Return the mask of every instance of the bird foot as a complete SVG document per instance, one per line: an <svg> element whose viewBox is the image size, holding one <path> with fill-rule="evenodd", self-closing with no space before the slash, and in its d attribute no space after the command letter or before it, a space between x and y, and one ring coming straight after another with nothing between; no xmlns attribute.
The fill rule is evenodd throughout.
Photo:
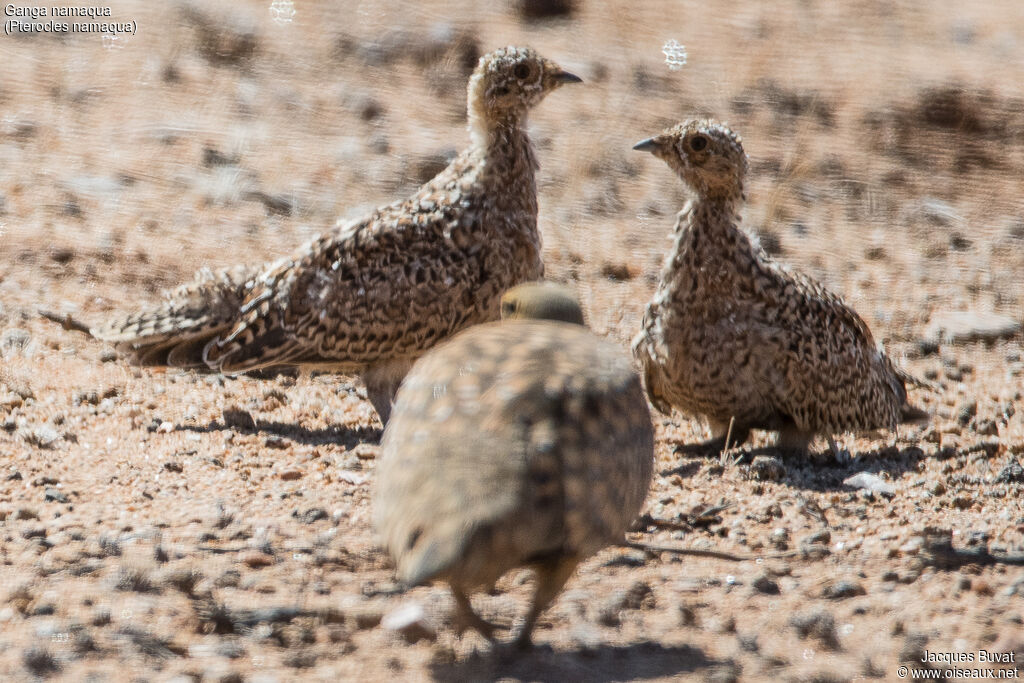
<svg viewBox="0 0 1024 683"><path fill-rule="evenodd" d="M827 438L830 450L836 462L841 465L849 465L852 461L852 456L849 450L839 448L839 447L833 437L830 434Z"/></svg>
<svg viewBox="0 0 1024 683"><path fill-rule="evenodd" d="M470 612L467 614L456 614L454 618L454 629L457 635L461 637L467 629L473 629L487 640L493 643L496 640L495 631L507 631L511 630L511 623L502 621L492 622L486 620L482 618L474 612Z"/></svg>
<svg viewBox="0 0 1024 683"><path fill-rule="evenodd" d="M705 458L718 457L724 448L725 444L725 438L713 438L698 443L676 444L673 448L673 454L689 457L701 457Z"/></svg>
<svg viewBox="0 0 1024 683"><path fill-rule="evenodd" d="M530 633L524 630L510 645L517 651L522 652L531 649L533 646L532 638Z"/></svg>

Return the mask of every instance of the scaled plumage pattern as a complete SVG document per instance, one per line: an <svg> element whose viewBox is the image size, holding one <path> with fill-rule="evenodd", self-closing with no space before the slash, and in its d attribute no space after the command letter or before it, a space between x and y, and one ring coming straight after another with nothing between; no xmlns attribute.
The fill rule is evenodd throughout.
<svg viewBox="0 0 1024 683"><path fill-rule="evenodd" d="M471 145L412 197L381 208L363 219L344 223L309 243L293 255L266 266L201 272L195 281L172 292L165 303L91 331L95 337L109 341L141 363L204 367L235 373L282 365L317 366L335 371L360 374L382 422L386 422L395 390L412 363L427 349L466 327L499 318L499 297L509 286L542 277L541 243L537 227L536 158L524 126L528 111L559 85L581 80L527 48L507 47L482 57L468 84L468 111Z"/></svg>
<svg viewBox="0 0 1024 683"><path fill-rule="evenodd" d="M712 121L693 119L637 144L634 149L650 152L667 163L694 193L676 222L674 250L665 263L659 287L646 310L642 326L632 345L652 404L667 415L673 408L708 419L714 437L701 447L721 449L732 421L730 444L743 444L752 428L779 432L779 446L805 452L814 436L893 427L902 422L922 420L926 415L908 404L903 374L877 346L866 324L856 312L814 280L771 261L738 226L747 161L740 138L726 126Z"/></svg>
<svg viewBox="0 0 1024 683"><path fill-rule="evenodd" d="M535 596L516 644L528 646L536 619L562 588L577 564L603 547L618 542L641 510L653 472L653 430L641 383L622 348L593 334L580 324L563 322L566 295L549 287L530 284L513 290L505 299L514 315L554 313L555 320L510 319L471 328L432 350L417 362L399 391L391 420L383 435L373 504L375 528L396 563L398 578L409 586L440 579L449 584L456 599L456 620L461 630L471 626L490 640L494 629L471 609L469 593L490 588L507 570L526 565L536 569ZM577 304L574 319L583 320Z"/></svg>

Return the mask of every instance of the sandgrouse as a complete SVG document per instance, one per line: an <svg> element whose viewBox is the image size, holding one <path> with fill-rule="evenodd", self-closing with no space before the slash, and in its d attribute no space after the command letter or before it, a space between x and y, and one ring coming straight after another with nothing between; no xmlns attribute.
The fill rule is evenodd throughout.
<svg viewBox="0 0 1024 683"><path fill-rule="evenodd" d="M297 253L268 265L201 272L195 281L170 293L165 303L127 316L91 332L96 337L113 343L140 364L206 367L232 374L276 366L308 366L361 375L382 422L386 422L397 386L416 358L432 346L468 326L499 318L499 297L508 287L543 276L535 178L538 163L525 127L528 111L559 85L581 81L529 48L508 47L483 56L468 83L468 118L471 144L445 169L410 198L378 209L363 219L343 223L304 246Z"/></svg>
<svg viewBox="0 0 1024 683"><path fill-rule="evenodd" d="M456 600L455 621L460 633L469 626L492 640L494 627L473 611L469 598L471 591L492 588L498 578L513 567L528 566L536 570L535 595L515 644L527 647L537 618L558 593L578 563L607 545L622 541L624 532L641 510L651 480L653 463L653 429L641 383L622 348L567 320L583 321L577 302L561 289L530 284L515 288L503 299L503 321L473 327L429 352L417 362L398 392L393 415L383 434L373 502L374 525L384 545L396 561L398 579L409 586L441 579L449 584ZM549 316L548 320L530 319L526 316Z"/></svg>
<svg viewBox="0 0 1024 683"><path fill-rule="evenodd" d="M645 387L653 406L667 415L673 408L708 419L713 439L683 450L720 450L729 434L730 444L743 444L752 428L778 432L779 449L805 452L816 434L832 439L835 433L895 427L898 423L926 419L925 413L907 404L906 376L877 346L867 326L855 311L812 279L772 262L738 226L747 162L740 138L726 126L709 120L691 120L636 144L634 149L648 151L667 163L692 191L692 197L677 217L674 248L663 268L660 284L644 315L642 329L634 339L632 348L641 366Z"/></svg>

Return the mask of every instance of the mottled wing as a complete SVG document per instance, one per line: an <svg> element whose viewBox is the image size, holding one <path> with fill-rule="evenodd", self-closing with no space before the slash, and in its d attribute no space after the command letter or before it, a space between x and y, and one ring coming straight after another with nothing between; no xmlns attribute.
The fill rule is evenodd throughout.
<svg viewBox="0 0 1024 683"><path fill-rule="evenodd" d="M567 546L574 554L584 557L622 539L624 533L640 513L649 488L653 470L654 432L642 384L621 349L608 341L592 338L592 342L561 343L556 361L562 367L564 380L557 412L561 428L560 449L564 479Z"/></svg>
<svg viewBox="0 0 1024 683"><path fill-rule="evenodd" d="M900 414L907 397L905 386L890 360L878 347L866 323L851 307L810 278L769 262L765 268L772 280L779 318L776 325L777 361L781 380L774 401L801 429L819 432L854 431L894 427L900 420Z"/></svg>
<svg viewBox="0 0 1024 683"><path fill-rule="evenodd" d="M207 361L231 373L285 362L324 363L356 367L391 358L416 355L463 327L481 321L482 314L474 304L485 291L488 265L471 243L462 243L457 233L466 228L455 220L449 206L442 209L420 200L381 210L366 220L314 241L294 258L265 273L242 308L243 314L237 325L208 350ZM486 314L493 319L498 313L496 305Z"/></svg>
<svg viewBox="0 0 1024 683"><path fill-rule="evenodd" d="M659 366L664 363L668 353L666 349L656 347L659 343L656 336L651 334L652 328L656 323L651 304L647 306L643 319L641 329L633 339L631 347L634 356L640 365L642 386L652 406L660 413L669 416L673 413L671 403L664 394L660 382L661 374L658 370Z"/></svg>
<svg viewBox="0 0 1024 683"><path fill-rule="evenodd" d="M242 320L217 343L207 348L207 361L229 372L244 371L285 361L358 368L383 360L418 357L425 350L467 326L498 318L500 296L507 287L538 277L539 251L522 225L523 217L502 211L499 202L477 183L471 168L478 161L465 153L411 199L384 207L365 220L348 225L311 243L292 259L263 275L244 305Z"/></svg>

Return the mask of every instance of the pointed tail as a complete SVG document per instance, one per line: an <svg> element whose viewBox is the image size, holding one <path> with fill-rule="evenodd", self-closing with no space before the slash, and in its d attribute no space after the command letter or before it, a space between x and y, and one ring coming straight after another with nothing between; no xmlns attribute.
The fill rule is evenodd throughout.
<svg viewBox="0 0 1024 683"><path fill-rule="evenodd" d="M240 315L239 310L253 286L261 268L241 266L217 271L201 270L193 281L170 292L162 304L136 312L89 330L93 337L110 343L137 365L205 368L202 351L209 342L231 327Z"/></svg>

